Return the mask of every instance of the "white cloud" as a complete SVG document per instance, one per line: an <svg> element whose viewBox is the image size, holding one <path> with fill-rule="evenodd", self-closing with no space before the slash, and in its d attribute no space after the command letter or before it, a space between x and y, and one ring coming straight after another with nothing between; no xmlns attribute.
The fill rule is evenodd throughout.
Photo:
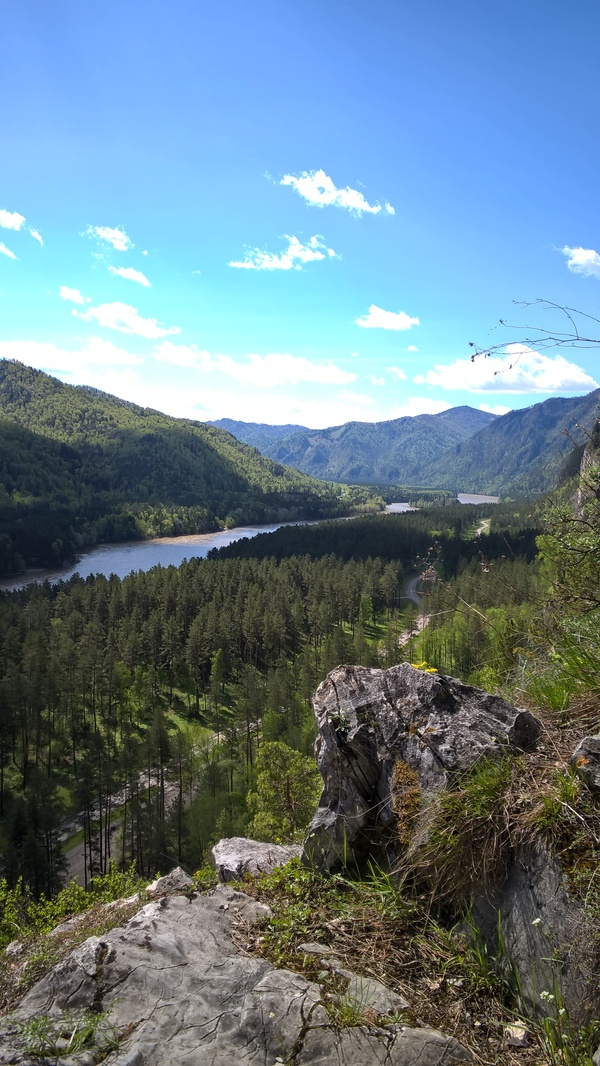
<svg viewBox="0 0 600 1066"><path fill-rule="evenodd" d="M91 302L91 298L83 296L80 290L66 286L61 286L59 292L59 296L61 299L82 305Z"/></svg>
<svg viewBox="0 0 600 1066"><path fill-rule="evenodd" d="M109 265L108 269L111 274L136 282L145 287L151 287L151 283L143 273L131 267L125 268L126 267L118 268Z"/></svg>
<svg viewBox="0 0 600 1066"><path fill-rule="evenodd" d="M23 216L17 212L10 212L4 209L0 209L0 227L16 231L19 231L25 221L25 216Z"/></svg>
<svg viewBox="0 0 600 1066"><path fill-rule="evenodd" d="M485 412L499 416L501 416L509 412L511 408L500 405L489 405L484 403L479 405L479 409Z"/></svg>
<svg viewBox="0 0 600 1066"><path fill-rule="evenodd" d="M320 400L321 392L314 389L275 392L259 391L253 392L250 399L247 391L227 391L221 388L211 390L204 385L194 398L188 391L186 417L204 420L226 417L247 421L250 402L253 420L270 424L292 423L315 428L324 428L339 425L349 421L374 421L377 417L371 397L343 390L339 393L333 391ZM197 404L194 413L188 413L193 398ZM170 412L183 416L185 411L181 408ZM167 399L163 397L162 410Z"/></svg>
<svg viewBox="0 0 600 1066"><path fill-rule="evenodd" d="M373 214L383 212L393 216L396 210L386 201L383 206L377 202L371 206L360 191L348 187L344 188L337 188L331 178L322 170L304 172L299 176L288 174L279 183L284 186L292 186L307 203L317 207L332 206L346 209L352 213L360 216L363 212Z"/></svg>
<svg viewBox="0 0 600 1066"><path fill-rule="evenodd" d="M384 377L377 377L372 375L370 379L373 385L378 386L382 386L386 383Z"/></svg>
<svg viewBox="0 0 600 1066"><path fill-rule="evenodd" d="M415 383L433 385L450 390L463 389L472 393L495 392L511 394L529 393L584 392L598 387L598 383L579 366L569 362L559 355L552 357L537 352L520 344L507 345L507 356L458 360L451 364L435 366L424 375L418 375L413 379Z"/></svg>
<svg viewBox="0 0 600 1066"><path fill-rule="evenodd" d="M420 325L420 321L418 317L411 317L402 311L397 313L384 310L375 305L371 305L367 314L357 319L356 324L364 328L380 328L389 330L402 331L410 329L414 325Z"/></svg>
<svg viewBox="0 0 600 1066"><path fill-rule="evenodd" d="M88 225L86 229L79 235L89 237L111 245L116 251L126 251L134 247L134 246L127 234L121 227L114 228Z"/></svg>
<svg viewBox="0 0 600 1066"><path fill-rule="evenodd" d="M0 358L15 359L29 366L49 372L61 372L67 374L77 374L79 381L83 372L90 366L133 366L142 364L143 359L118 347L110 341L92 337L83 342L77 350L67 350L49 342L23 341L8 341L0 342ZM86 377L85 383L90 383Z"/></svg>
<svg viewBox="0 0 600 1066"><path fill-rule="evenodd" d="M418 347L414 345L409 345L406 349L407 352L411 352L415 353L419 351Z"/></svg>
<svg viewBox="0 0 600 1066"><path fill-rule="evenodd" d="M271 353L264 356L251 354L242 362L229 356L218 354L213 355L196 347L164 342L155 348L155 359L181 367L199 370L204 373L221 373L245 385L267 388L297 385L306 381L326 385L338 385L350 383L357 379L357 375L343 370L331 363L315 364L302 357L295 357L287 353Z"/></svg>
<svg viewBox="0 0 600 1066"><path fill-rule="evenodd" d="M343 390L340 394L340 399L346 403L351 405L370 406L374 403L373 398L365 394L356 393L349 390Z"/></svg>
<svg viewBox="0 0 600 1066"><path fill-rule="evenodd" d="M397 418L409 416L415 416L423 414L437 414L449 409L452 405L442 400L436 400L425 397L410 397L405 403L393 411L392 418Z"/></svg>
<svg viewBox="0 0 600 1066"><path fill-rule="evenodd" d="M249 250L245 253L245 258L241 261L231 261L228 265L235 268L263 270L272 270L276 269L285 270L293 269L300 270L305 263L332 258L340 258L332 249L327 247L320 236L316 235L310 238L306 244L302 244L297 237L285 234L285 238L289 241L288 248L280 255L255 249Z"/></svg>
<svg viewBox="0 0 600 1066"><path fill-rule="evenodd" d="M6 256L11 259L16 260L17 258L16 256L4 243L0 242L0 253Z"/></svg>
<svg viewBox="0 0 600 1066"><path fill-rule="evenodd" d="M156 339L181 332L179 327L166 327L155 319L147 319L140 316L136 308L120 302L112 302L89 308L86 312L71 311L74 316L85 321L97 321L101 326L119 331L126 334L132 334L151 339Z"/></svg>
<svg viewBox="0 0 600 1066"><path fill-rule="evenodd" d="M405 372L402 368L394 366L386 367L386 372L395 376L399 380L406 380L407 376Z"/></svg>
<svg viewBox="0 0 600 1066"><path fill-rule="evenodd" d="M568 269L574 273L580 274L584 276L592 276L600 279L600 255L594 249L574 248L565 245L561 250L564 255L568 257L567 262Z"/></svg>
<svg viewBox="0 0 600 1066"><path fill-rule="evenodd" d="M29 227L29 232L32 237L37 241L38 241L41 246L43 246L43 239L40 233L34 227Z"/></svg>

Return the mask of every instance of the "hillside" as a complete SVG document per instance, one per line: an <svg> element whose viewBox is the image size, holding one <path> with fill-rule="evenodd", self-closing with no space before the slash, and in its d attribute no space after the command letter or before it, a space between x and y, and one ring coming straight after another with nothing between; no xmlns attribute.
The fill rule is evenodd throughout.
<svg viewBox="0 0 600 1066"><path fill-rule="evenodd" d="M245 422L227 418L223 418L207 423L230 433L239 440L256 448L264 455L270 455L270 450L288 437L297 433L309 432L308 427L292 424L272 425L263 423Z"/></svg>
<svg viewBox="0 0 600 1066"><path fill-rule="evenodd" d="M252 444L269 457L315 477L353 483L421 483L421 470L436 458L494 421L496 416L468 407L460 407L434 415L410 416L378 423L352 422L321 430L299 428L288 434L285 426L270 426L224 420L217 424L227 426L239 439Z"/></svg>
<svg viewBox="0 0 600 1066"><path fill-rule="evenodd" d="M268 459L224 431L202 423L169 417L92 389L65 385L56 379L12 361L0 361L0 573L12 572L26 564L51 566L64 561L85 545L134 537L210 531L221 526L307 516L322 516L344 513L337 490Z"/></svg>
<svg viewBox="0 0 600 1066"><path fill-rule="evenodd" d="M465 491L515 495L548 491L554 486L575 444L580 445L586 437L582 427L592 427L597 417L600 400L600 389L582 397L555 397L525 409L512 411L496 419L469 439L458 443L445 454L433 460L420 470L419 481L425 486L454 488L458 486Z"/></svg>

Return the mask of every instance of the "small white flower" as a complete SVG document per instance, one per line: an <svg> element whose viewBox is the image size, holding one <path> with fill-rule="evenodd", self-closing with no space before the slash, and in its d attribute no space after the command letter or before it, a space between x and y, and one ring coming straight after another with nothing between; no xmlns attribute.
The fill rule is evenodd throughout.
<svg viewBox="0 0 600 1066"><path fill-rule="evenodd" d="M541 924L542 919L539 916L532 921L532 926L537 926Z"/></svg>
<svg viewBox="0 0 600 1066"><path fill-rule="evenodd" d="M564 1016L567 1012L566 1008L564 1007L563 1007L558 1010L559 1017L560 1016Z"/></svg>
<svg viewBox="0 0 600 1066"><path fill-rule="evenodd" d="M540 999L549 1002L554 1001L555 997L553 994L547 991L541 991L540 994Z"/></svg>

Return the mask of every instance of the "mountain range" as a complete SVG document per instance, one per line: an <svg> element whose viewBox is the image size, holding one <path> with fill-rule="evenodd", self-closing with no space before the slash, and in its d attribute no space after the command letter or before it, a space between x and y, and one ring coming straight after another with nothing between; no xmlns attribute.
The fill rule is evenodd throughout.
<svg viewBox="0 0 600 1066"><path fill-rule="evenodd" d="M375 423L353 422L321 430L292 426L271 426L223 419L210 424L229 431L240 440L257 448L266 456L318 478L351 483L381 483L422 484L421 476L422 468L494 421L495 415L465 406L447 410L439 414L424 414Z"/></svg>
<svg viewBox="0 0 600 1066"><path fill-rule="evenodd" d="M506 495L546 492L554 485L569 453L585 439L585 426L591 429L597 416L600 394L600 389L584 396L552 398L527 408L496 416L467 406L452 408L438 414L412 416L376 423L353 422L321 430L284 426L267 426L224 419L212 424L227 429L240 439L258 448L266 455L312 476L351 483L397 484Z"/></svg>

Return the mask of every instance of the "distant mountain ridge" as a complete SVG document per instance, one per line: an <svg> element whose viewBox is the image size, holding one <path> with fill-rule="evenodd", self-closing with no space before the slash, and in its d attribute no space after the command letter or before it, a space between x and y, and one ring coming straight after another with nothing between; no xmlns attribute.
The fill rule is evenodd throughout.
<svg viewBox="0 0 600 1066"><path fill-rule="evenodd" d="M444 488L459 487L468 491L516 496L522 494L546 492L554 488L574 448L586 440L586 431L591 431L598 416L600 388L584 396L572 397L554 397L524 409L511 411L495 419L491 424L424 467L421 473L423 485Z"/></svg>
<svg viewBox="0 0 600 1066"><path fill-rule="evenodd" d="M352 483L387 483L420 484L420 472L430 462L490 424L497 416L466 406L460 406L434 415L426 414L373 423L352 422L321 430L315 430L304 427L273 426L223 419L209 424L227 429L240 440L252 445L268 457L317 478Z"/></svg>
<svg viewBox="0 0 600 1066"><path fill-rule="evenodd" d="M497 416L466 406L452 408L435 415L421 415L374 423L351 422L322 430L298 429L288 435L286 426L271 426L223 420L214 425L226 424L232 433L272 458L313 476L345 482L387 483L514 496L548 491L555 485L574 446L582 444L585 439L584 427L592 428L598 415L600 393L600 389L583 396L573 397L554 397L528 407Z"/></svg>

